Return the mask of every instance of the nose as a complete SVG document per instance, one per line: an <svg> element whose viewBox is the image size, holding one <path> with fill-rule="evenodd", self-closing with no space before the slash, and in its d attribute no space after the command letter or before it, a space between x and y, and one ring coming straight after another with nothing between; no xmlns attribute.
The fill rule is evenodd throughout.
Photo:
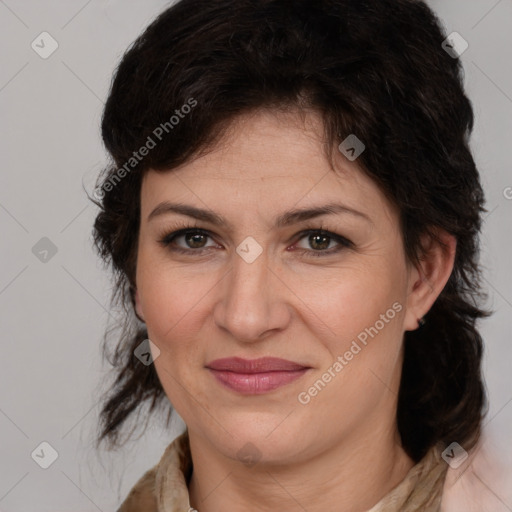
<svg viewBox="0 0 512 512"><path fill-rule="evenodd" d="M220 297L214 308L214 319L217 326L222 329L229 332L238 341L248 343L264 339L273 331L277 332L286 328L291 317L287 294L291 293L274 271L269 265L265 250L251 263L247 262L237 253L233 253L231 269L223 280L218 284L220 291Z"/></svg>

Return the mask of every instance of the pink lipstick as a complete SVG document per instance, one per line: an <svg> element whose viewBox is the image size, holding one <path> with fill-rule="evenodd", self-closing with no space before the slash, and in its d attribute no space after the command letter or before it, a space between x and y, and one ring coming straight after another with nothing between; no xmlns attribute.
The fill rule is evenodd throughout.
<svg viewBox="0 0 512 512"><path fill-rule="evenodd" d="M252 360L248 360L236 357L230 358L219 359L205 365L219 382L232 390L242 394L262 394L274 390L299 378L305 374L310 367L305 366L291 361L277 358L268 357Z"/></svg>

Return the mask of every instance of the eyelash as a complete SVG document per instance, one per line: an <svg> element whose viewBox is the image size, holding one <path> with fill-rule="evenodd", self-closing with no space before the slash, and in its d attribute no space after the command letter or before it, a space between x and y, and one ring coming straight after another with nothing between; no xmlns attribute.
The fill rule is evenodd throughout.
<svg viewBox="0 0 512 512"><path fill-rule="evenodd" d="M313 234L330 238L341 245L332 249L313 251L315 250L299 249L295 250L301 254L313 257L326 257L340 252L344 249L351 248L355 245L351 241L342 236L323 229L322 227L318 228L311 226L300 232L296 243L309 235ZM189 234L201 234L213 238L212 234L207 230L201 229L197 226L187 225L175 231L167 231L159 237L158 242L166 248L174 252L188 255L195 253L200 255L212 248L210 247L199 249L185 249L177 246L171 247L172 243L181 236ZM179 226L175 226L175 229Z"/></svg>

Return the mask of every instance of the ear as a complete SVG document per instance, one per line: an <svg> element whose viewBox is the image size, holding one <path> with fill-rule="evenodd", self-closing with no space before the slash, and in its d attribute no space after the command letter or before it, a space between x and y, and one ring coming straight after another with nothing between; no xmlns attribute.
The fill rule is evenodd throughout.
<svg viewBox="0 0 512 512"><path fill-rule="evenodd" d="M445 286L452 272L455 258L457 242L455 236L439 228L433 230L439 241L428 234L424 234L421 239L423 250L419 264L414 265L410 271L408 289L407 307L404 322L405 331L411 331L418 328L418 322L430 309Z"/></svg>
<svg viewBox="0 0 512 512"><path fill-rule="evenodd" d="M138 290L135 290L134 301L135 299L135 309L136 315L139 319L141 322L145 322L141 304L140 301Z"/></svg>

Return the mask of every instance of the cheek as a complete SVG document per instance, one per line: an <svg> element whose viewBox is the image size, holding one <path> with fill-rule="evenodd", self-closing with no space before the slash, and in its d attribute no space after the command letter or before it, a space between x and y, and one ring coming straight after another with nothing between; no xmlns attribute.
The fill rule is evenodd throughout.
<svg viewBox="0 0 512 512"><path fill-rule="evenodd" d="M391 309L395 302L403 303L403 288L399 279L394 277L392 268L384 268L380 265L373 268L369 265L354 265L349 268L337 268L329 272L325 271L297 279L291 288L303 304L301 307L320 332L325 333L325 337L332 339L342 347L366 328L374 325L390 309L388 317L396 318L397 309Z"/></svg>
<svg viewBox="0 0 512 512"><path fill-rule="evenodd" d="M204 350L208 340L203 330L208 308L208 293L212 288L212 282L208 279L187 279L183 277L183 271L166 269L161 271L154 268L151 273L147 273L142 288L142 294L144 298L144 310L148 336L160 348L160 356L155 361L155 368L167 396L173 405L184 417L188 417L187 411L190 406L188 398L191 392L200 403L206 402L195 381L204 363Z"/></svg>
<svg viewBox="0 0 512 512"><path fill-rule="evenodd" d="M169 263L150 254L149 250L140 252L137 264L137 286L146 324L151 340L151 335L162 343L166 343L172 339L179 341L183 338L183 332L191 334L199 312L203 309L215 284L214 277L209 273L203 273L199 276L197 272L192 273L187 267Z"/></svg>

